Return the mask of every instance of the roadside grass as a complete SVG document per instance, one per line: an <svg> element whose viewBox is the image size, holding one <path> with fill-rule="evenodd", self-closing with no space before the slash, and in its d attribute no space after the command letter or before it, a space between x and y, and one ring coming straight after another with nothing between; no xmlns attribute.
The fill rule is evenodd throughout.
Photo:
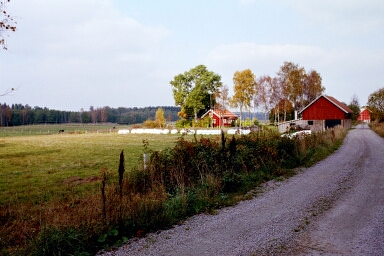
<svg viewBox="0 0 384 256"><path fill-rule="evenodd" d="M199 212L215 213L216 209L231 205L250 196L245 194L262 183L271 179L281 179L295 175L294 167L308 166L326 157L340 146L347 131L336 129L296 139L281 138L275 130L266 130L246 136L188 136L180 137L176 135L118 135L112 132L81 133L27 136L7 136L0 139L0 254L7 255L90 255L103 248L107 249L121 244L132 236L143 236L149 232L169 227ZM142 162L142 155L144 151L148 153L148 164L144 170Z"/></svg>
<svg viewBox="0 0 384 256"><path fill-rule="evenodd" d="M380 136L384 138L384 122L380 122L382 123L371 123L370 125L371 129L375 132Z"/></svg>
<svg viewBox="0 0 384 256"><path fill-rule="evenodd" d="M343 144L343 140L346 134L346 131L342 129L334 129L326 132L316 133L312 136L306 138L305 155L306 157L302 164L305 167L309 167L318 162L324 159L337 150Z"/></svg>

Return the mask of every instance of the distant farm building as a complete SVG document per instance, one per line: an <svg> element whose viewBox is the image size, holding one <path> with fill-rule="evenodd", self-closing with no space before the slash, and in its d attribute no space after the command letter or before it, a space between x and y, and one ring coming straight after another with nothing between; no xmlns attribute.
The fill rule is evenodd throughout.
<svg viewBox="0 0 384 256"><path fill-rule="evenodd" d="M352 124L352 117L353 111L344 104L340 102L335 98L330 96L322 95L317 98L300 111L299 110L299 115L301 115L302 119L301 123L305 123L311 130L315 131L319 131L334 127L339 125L347 129L351 128Z"/></svg>
<svg viewBox="0 0 384 256"><path fill-rule="evenodd" d="M369 109L363 108L360 113L357 120L363 122L369 123L371 119L371 111Z"/></svg>
<svg viewBox="0 0 384 256"><path fill-rule="evenodd" d="M212 127L223 127L221 126L227 127L231 127L232 123L236 121L238 119L237 115L226 109L225 110L211 109L201 116L201 119L207 118L208 116L211 118L212 122Z"/></svg>

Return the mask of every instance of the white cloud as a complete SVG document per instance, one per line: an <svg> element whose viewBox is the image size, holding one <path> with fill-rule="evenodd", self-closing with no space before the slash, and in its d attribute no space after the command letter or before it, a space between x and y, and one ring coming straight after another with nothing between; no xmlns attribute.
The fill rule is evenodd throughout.
<svg viewBox="0 0 384 256"><path fill-rule="evenodd" d="M18 18L18 31L9 38L10 49L7 53L14 63L9 63L3 70L11 72L17 84L21 83L23 87L16 96L20 102L39 105L52 105L63 99L67 99L67 103L71 105L81 104L88 105L104 104L99 102L107 102L108 106L112 101L119 106L130 105L141 105L137 102L143 94L150 98L158 95L153 88L153 82L150 77L159 60L160 51L171 33L165 28L148 26L136 20L126 16L115 8L111 0L57 0L53 1L35 0L29 0L22 3L15 2L13 9ZM38 99L40 103L30 103Z"/></svg>
<svg viewBox="0 0 384 256"><path fill-rule="evenodd" d="M384 13L384 1L378 0L373 0L361 1L357 0L345 1L323 0L307 1L309 0L297 0L293 1L288 1L278 2L288 6L305 18L307 24L323 24L331 31L346 35L358 33L364 33L362 34L373 33L376 31L381 31L384 24L384 16L381 14Z"/></svg>
<svg viewBox="0 0 384 256"><path fill-rule="evenodd" d="M304 65L300 62L308 62L312 59L318 59L326 54L325 50L315 47L310 46L284 45L260 45L253 43L237 43L239 44L223 45L219 46L212 51L208 56L207 62L217 66L227 66L232 68L231 75L237 70L249 68L253 69L255 73L268 74L272 75L277 72L279 68L283 63L285 61L290 61Z"/></svg>
<svg viewBox="0 0 384 256"><path fill-rule="evenodd" d="M319 72L323 79L323 84L326 88L326 92L348 103L354 92L358 95L362 104L367 99L368 95L382 86L381 83L384 76L377 67L382 66L384 57L384 51L372 50L359 48L329 49L304 45L260 45L253 43L237 43L239 44L223 45L219 46L212 50L208 56L207 61L209 68L220 74L224 74L222 77L225 84L232 87L232 77L235 71L247 69L251 69L256 76L265 75L275 76L279 70L284 61L290 61L304 67L307 71L312 70ZM377 80L378 76L382 79Z"/></svg>
<svg viewBox="0 0 384 256"><path fill-rule="evenodd" d="M73 57L87 58L91 59L98 58L102 55L111 57L125 55L124 59L128 60L129 55L135 62L138 58L134 54L141 56L148 53L153 53L159 43L169 36L169 31L161 27L152 27L146 26L131 18L125 16L113 7L112 1L94 0L88 0L76 1L72 0L62 1L48 1L30 0L26 5L20 6L22 13L18 33L23 34L29 38L28 44L23 44L28 52L32 46L37 54L37 51L46 55L52 54L56 56L61 55L66 58Z"/></svg>

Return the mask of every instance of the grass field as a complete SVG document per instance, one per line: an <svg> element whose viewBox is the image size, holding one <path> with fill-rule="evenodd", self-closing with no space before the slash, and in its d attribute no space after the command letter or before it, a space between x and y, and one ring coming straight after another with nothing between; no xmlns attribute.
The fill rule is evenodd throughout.
<svg viewBox="0 0 384 256"><path fill-rule="evenodd" d="M31 125L8 127L0 127L0 137L28 136L39 135L49 135L58 134L59 130L63 130L67 134L73 134L96 133L114 133L118 129L127 129L132 128L132 126L111 124L107 123L108 124L57 124L35 125Z"/></svg>
<svg viewBox="0 0 384 256"><path fill-rule="evenodd" d="M140 163L144 149L143 139L149 143L149 149L159 150L172 145L177 139L178 135L119 135L115 132L110 132L105 126L83 127L65 127L66 131L63 135L57 133L59 127L54 125L10 128L5 133L3 127L0 139L0 205L4 205L16 200L20 202L25 200L32 201L42 201L48 200L53 196L63 197L68 189L72 192L83 193L95 186L92 182L78 186L72 186L73 182L79 182L83 179L91 181L100 176L100 170L104 168L117 173L120 151L124 150L126 158L126 166L127 170ZM54 134L48 131L56 131Z"/></svg>
<svg viewBox="0 0 384 256"><path fill-rule="evenodd" d="M213 136L201 137L187 136L181 140L179 135L117 134L117 130L131 127L119 126L114 129L112 124L100 125L46 125L0 128L0 255L77 255L92 255L99 249L117 245L140 232L149 232L168 227L194 214L202 212L214 212L214 209L230 205L244 198L244 194L262 182L270 179L288 177L295 173L290 168L314 163L330 154L340 146L346 132L339 128L302 139L292 140L281 138L277 132L269 128L249 136ZM143 169L142 154L147 150L166 150L152 154L152 159L147 168ZM119 175L119 161L125 164L125 171ZM124 150L123 161L120 154Z"/></svg>

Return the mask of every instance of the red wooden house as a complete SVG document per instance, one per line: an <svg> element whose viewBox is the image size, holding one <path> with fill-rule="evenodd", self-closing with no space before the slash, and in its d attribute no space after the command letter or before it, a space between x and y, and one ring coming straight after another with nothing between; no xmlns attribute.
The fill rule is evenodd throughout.
<svg viewBox="0 0 384 256"><path fill-rule="evenodd" d="M369 123L371 119L371 111L369 109L363 108L360 113L357 120L362 122L366 122Z"/></svg>
<svg viewBox="0 0 384 256"><path fill-rule="evenodd" d="M333 97L324 95L321 95L313 101L302 110L298 113L302 116L302 120L306 121L311 130L323 130L334 127L340 125L346 129L351 128L352 124L352 118L353 111L344 104L339 101Z"/></svg>
<svg viewBox="0 0 384 256"><path fill-rule="evenodd" d="M230 127L232 123L238 119L237 115L226 109L224 110L215 109L211 109L201 116L201 119L203 119L208 116L212 119L212 126L215 127L219 127L223 126L226 127Z"/></svg>

